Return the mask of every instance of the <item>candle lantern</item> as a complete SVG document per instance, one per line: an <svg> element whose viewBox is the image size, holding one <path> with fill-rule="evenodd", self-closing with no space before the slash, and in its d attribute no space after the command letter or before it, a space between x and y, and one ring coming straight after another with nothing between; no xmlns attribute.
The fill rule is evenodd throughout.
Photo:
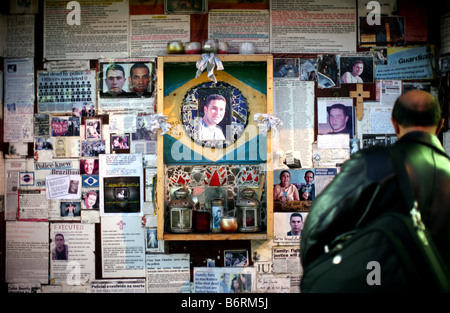
<svg viewBox="0 0 450 313"><path fill-rule="evenodd" d="M238 224L238 231L243 232L257 232L261 230L260 223L260 202L253 197L255 192L252 188L246 188L241 191L242 197L237 200L236 204Z"/></svg>
<svg viewBox="0 0 450 313"><path fill-rule="evenodd" d="M192 200L187 197L190 190L184 188L180 188L174 192L174 199L168 203L168 207L170 214L170 231L176 233L187 233L192 232L192 214L194 203Z"/></svg>

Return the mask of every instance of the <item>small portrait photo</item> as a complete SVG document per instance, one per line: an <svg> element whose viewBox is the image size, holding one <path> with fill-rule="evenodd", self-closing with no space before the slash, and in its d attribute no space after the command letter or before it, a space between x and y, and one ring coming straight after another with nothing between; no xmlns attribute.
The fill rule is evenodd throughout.
<svg viewBox="0 0 450 313"><path fill-rule="evenodd" d="M81 205L80 202L67 202L64 201L60 202L60 213L62 217L73 217L80 216L81 209Z"/></svg>
<svg viewBox="0 0 450 313"><path fill-rule="evenodd" d="M274 242L282 244L288 244L299 243L304 224L308 215L308 212L275 212L274 215Z"/></svg>
<svg viewBox="0 0 450 313"><path fill-rule="evenodd" d="M299 77L300 69L299 59L297 58L275 58L273 64L274 62L273 76L276 77L288 77L292 78L295 77Z"/></svg>
<svg viewBox="0 0 450 313"><path fill-rule="evenodd" d="M129 133L127 134L120 134L122 135L115 134L111 134L111 152L114 153L130 153L130 135Z"/></svg>
<svg viewBox="0 0 450 313"><path fill-rule="evenodd" d="M68 192L70 194L78 194L78 192L80 188L80 180L72 179L71 179L69 183L69 187Z"/></svg>
<svg viewBox="0 0 450 313"><path fill-rule="evenodd" d="M86 118L85 121L85 139L101 139L101 119L97 118Z"/></svg>
<svg viewBox="0 0 450 313"><path fill-rule="evenodd" d="M248 255L248 251L246 250L225 250L224 253L224 266L227 267L235 267L248 266L249 264Z"/></svg>
<svg viewBox="0 0 450 313"><path fill-rule="evenodd" d="M52 260L68 260L69 258L69 252L68 239L65 234L61 233L56 233L53 239L54 241L52 245L53 245L52 252Z"/></svg>
<svg viewBox="0 0 450 313"><path fill-rule="evenodd" d="M123 201L128 199L129 197L129 189L126 187L116 187L118 188L114 188L114 195L115 199L120 200L118 201Z"/></svg>
<svg viewBox="0 0 450 313"><path fill-rule="evenodd" d="M341 56L340 61L341 75L340 79L342 84L347 84L351 83L355 84L364 83L373 83L374 79L374 62L372 56L362 57L364 56L346 57Z"/></svg>
<svg viewBox="0 0 450 313"><path fill-rule="evenodd" d="M354 130L354 115L353 98L317 98L318 116L318 134L322 135L325 134L349 134L349 138L353 138Z"/></svg>
<svg viewBox="0 0 450 313"><path fill-rule="evenodd" d="M198 116L196 119L196 124L194 130L194 140L199 142L204 141L226 141L227 132L227 126L231 125L232 112L230 96L229 90L226 88L200 88L198 91Z"/></svg>
<svg viewBox="0 0 450 313"><path fill-rule="evenodd" d="M90 190L88 191L83 191L82 194L82 209L93 210L98 210L99 208L99 194L98 190Z"/></svg>
<svg viewBox="0 0 450 313"><path fill-rule="evenodd" d="M92 158L88 158L86 159L80 159L80 171L81 175L98 175L99 173L99 160L97 159Z"/></svg>

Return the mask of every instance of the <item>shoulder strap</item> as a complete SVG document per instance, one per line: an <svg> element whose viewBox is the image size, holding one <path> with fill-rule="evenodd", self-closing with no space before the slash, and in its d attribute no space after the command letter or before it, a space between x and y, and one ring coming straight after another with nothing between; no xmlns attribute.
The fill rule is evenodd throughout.
<svg viewBox="0 0 450 313"><path fill-rule="evenodd" d="M414 193L410 178L407 172L405 163L398 150L393 147L390 150L390 154L393 165L394 170L397 176L400 188L408 205L408 209L410 210L418 206Z"/></svg>

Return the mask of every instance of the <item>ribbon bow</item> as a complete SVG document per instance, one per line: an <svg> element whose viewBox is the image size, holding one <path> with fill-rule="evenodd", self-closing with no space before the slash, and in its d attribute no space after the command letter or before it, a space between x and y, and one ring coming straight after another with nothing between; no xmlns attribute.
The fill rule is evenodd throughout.
<svg viewBox="0 0 450 313"><path fill-rule="evenodd" d="M217 65L217 70L223 70L224 68L222 62L216 57L214 53L205 53L201 55L202 59L198 61L197 60L196 66L198 70L197 69L196 78L198 79L202 73L205 68L207 69L207 76L215 83L217 83L217 80L214 75L214 69Z"/></svg>
<svg viewBox="0 0 450 313"><path fill-rule="evenodd" d="M258 121L257 127L258 125L260 132L260 133L265 134L272 128L274 130L275 136L278 132L278 127L282 127L283 123L279 118L275 117L270 114L266 114L256 113L254 115L254 121ZM262 120L259 120L261 116Z"/></svg>
<svg viewBox="0 0 450 313"><path fill-rule="evenodd" d="M160 127L162 131L160 135L165 135L169 130L172 126L167 122L168 118L169 117L165 116L161 113L157 114L152 114L150 117L150 128L151 132L156 132Z"/></svg>

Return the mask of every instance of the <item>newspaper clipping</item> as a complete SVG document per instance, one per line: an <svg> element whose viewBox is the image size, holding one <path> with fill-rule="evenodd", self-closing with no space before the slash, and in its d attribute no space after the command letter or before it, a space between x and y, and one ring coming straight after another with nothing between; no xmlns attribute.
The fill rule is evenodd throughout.
<svg viewBox="0 0 450 313"><path fill-rule="evenodd" d="M37 282L43 284L48 284L49 244L49 224L46 222L30 222L8 221L6 224L6 283L22 283Z"/></svg>
<svg viewBox="0 0 450 313"><path fill-rule="evenodd" d="M71 285L83 285L87 283L95 277L95 224L61 223L52 223L50 226L51 251L50 276L52 282Z"/></svg>
<svg viewBox="0 0 450 313"><path fill-rule="evenodd" d="M171 293L190 292L190 262L189 254L148 254L146 258L147 270L147 293Z"/></svg>

